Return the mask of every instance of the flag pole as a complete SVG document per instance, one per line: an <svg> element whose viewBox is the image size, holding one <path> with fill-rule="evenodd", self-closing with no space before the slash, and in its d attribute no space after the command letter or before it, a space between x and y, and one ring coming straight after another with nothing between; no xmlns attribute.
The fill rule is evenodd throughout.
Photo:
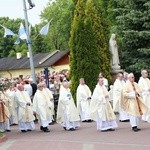
<svg viewBox="0 0 150 150"><path fill-rule="evenodd" d="M25 0L23 0L23 6L25 21L25 25L27 36L27 42L29 54L30 58L29 57L30 61L30 67L33 80L34 83L36 83L35 69L34 66L33 57L31 43L29 32L28 19L27 11L26 4Z"/></svg>

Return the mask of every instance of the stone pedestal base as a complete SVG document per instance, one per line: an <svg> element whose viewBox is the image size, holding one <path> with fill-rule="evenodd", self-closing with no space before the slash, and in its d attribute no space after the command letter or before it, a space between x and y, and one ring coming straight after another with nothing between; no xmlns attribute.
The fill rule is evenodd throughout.
<svg viewBox="0 0 150 150"><path fill-rule="evenodd" d="M123 73L124 72L123 68L122 70L120 66L112 66L111 72L112 78L112 82L113 84L116 79L117 77L118 72L119 73Z"/></svg>
<svg viewBox="0 0 150 150"><path fill-rule="evenodd" d="M120 70L122 68L118 65L113 65L112 68L112 70Z"/></svg>

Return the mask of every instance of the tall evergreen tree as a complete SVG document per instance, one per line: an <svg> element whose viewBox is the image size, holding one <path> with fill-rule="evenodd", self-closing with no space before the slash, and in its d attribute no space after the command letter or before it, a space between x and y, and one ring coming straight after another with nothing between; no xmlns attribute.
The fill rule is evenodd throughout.
<svg viewBox="0 0 150 150"><path fill-rule="evenodd" d="M101 3L101 7L99 7L98 3L95 2L95 0L89 0L87 1L86 14L86 18L90 19L92 23L93 29L94 34L95 32L97 42L97 46L99 50L100 64L100 70L110 82L111 79L110 72L111 65L110 67L110 62L111 56L108 45L109 45L108 39L109 33L108 28L109 30L109 24L106 18L107 15L106 10L102 9L103 6L106 5L105 8L107 6L102 0Z"/></svg>
<svg viewBox="0 0 150 150"><path fill-rule="evenodd" d="M92 92L97 82L97 78L100 71L104 72L105 75L106 73L109 77L109 65L110 61L107 57L106 44L106 40L103 31L103 27L100 20L99 13L96 8L95 4L93 0L78 0L75 10L71 33L70 42L69 41L71 51L70 56L70 65L71 69L70 71L72 87L72 92L75 98L75 96L76 90L79 83L79 78L84 77Z"/></svg>
<svg viewBox="0 0 150 150"><path fill-rule="evenodd" d="M150 70L150 66L148 65L150 60L150 1L146 0L118 0L112 0L111 4L113 4L113 16L112 20L116 20L115 25L117 26L115 31L119 34L120 40L122 44L120 47L122 50L121 60L121 64L125 70L132 72L139 73L142 68L146 68L146 69Z"/></svg>
<svg viewBox="0 0 150 150"><path fill-rule="evenodd" d="M107 40L109 44L110 29L111 21L110 23L110 19L109 15L110 17L109 11L110 7L109 9L109 1L111 0L95 0L95 1L98 11L100 14L101 23L104 28L104 33L106 40L107 38Z"/></svg>
<svg viewBox="0 0 150 150"><path fill-rule="evenodd" d="M83 75L82 77L79 69L79 66L76 64L80 63L81 57L82 57L83 61L85 56L84 55L80 56L81 55L77 55L84 50L86 43L85 40L88 38L83 39L84 33L84 25L85 11L86 1L84 0L79 0L77 4L75 9L74 16L71 29L71 36L69 41L70 53L70 74L72 85L71 90L74 97L75 97L76 89L78 85L79 81L79 78L84 77ZM84 66L81 68L84 69ZM84 63L86 63L85 61ZM80 72L78 72L79 70ZM83 66L83 63L82 64Z"/></svg>

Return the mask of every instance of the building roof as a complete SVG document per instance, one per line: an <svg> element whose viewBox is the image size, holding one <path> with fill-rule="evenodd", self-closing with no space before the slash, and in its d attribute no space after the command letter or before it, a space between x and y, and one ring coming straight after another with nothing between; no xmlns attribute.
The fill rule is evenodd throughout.
<svg viewBox="0 0 150 150"><path fill-rule="evenodd" d="M35 54L33 57L34 66L35 68L44 67L49 67L53 65L55 63L60 59L69 53L69 51L61 51L58 50L54 51L50 53L43 53ZM30 67L30 59L27 57L22 57L19 59L18 59L15 57L8 57L4 58L1 58L0 61L0 70L12 70L25 69L29 69Z"/></svg>

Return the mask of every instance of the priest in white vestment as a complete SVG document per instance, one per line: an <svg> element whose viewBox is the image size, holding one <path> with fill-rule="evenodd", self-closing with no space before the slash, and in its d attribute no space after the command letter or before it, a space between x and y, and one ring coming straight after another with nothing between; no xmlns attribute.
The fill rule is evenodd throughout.
<svg viewBox="0 0 150 150"><path fill-rule="evenodd" d="M80 81L80 83L77 89L76 95L77 103L77 107L79 111L81 119L81 121L86 122L91 122L90 111L91 94L91 92L89 88L85 83L85 82L84 78L81 78Z"/></svg>
<svg viewBox="0 0 150 150"><path fill-rule="evenodd" d="M108 90L109 86L108 83L108 81L104 76L102 72L99 73L99 78L103 78L103 82L105 83L103 83L107 90Z"/></svg>
<svg viewBox="0 0 150 150"><path fill-rule="evenodd" d="M6 106L7 100L5 96L1 90L0 92L0 132L6 132L4 131L9 132L10 132L10 125L9 121L10 117L10 113L7 104Z"/></svg>
<svg viewBox="0 0 150 150"><path fill-rule="evenodd" d="M45 93L43 89L43 83L39 83L37 86L37 90L34 96L33 101L33 108L36 114L36 116L40 124L40 130L44 131L45 132L50 132L50 130L48 128L49 124L52 122L52 118L51 109L53 107L49 99L48 100L46 95L45 97Z"/></svg>
<svg viewBox="0 0 150 150"><path fill-rule="evenodd" d="M69 86L70 85L69 82L65 81L67 82L63 82L62 85L60 92L58 103L57 116L57 122L61 124L65 130L72 131L73 131L80 126L79 120L80 121L79 113L74 103L74 101L70 91Z"/></svg>
<svg viewBox="0 0 150 150"><path fill-rule="evenodd" d="M8 97L10 101L9 100L11 107L11 112L10 115L11 113L10 122L11 125L15 125L18 124L17 108L17 102L15 101L15 97L16 87L12 86L10 87L8 87L10 88L6 90L6 94Z"/></svg>
<svg viewBox="0 0 150 150"><path fill-rule="evenodd" d="M109 93L104 85L104 83L103 78L99 78L98 84L96 86L93 93L92 97L90 110L91 112L91 118L95 121L97 122L97 130L101 130L102 132L107 131L114 131L118 126L116 122L116 117L112 109L111 105L109 101Z"/></svg>
<svg viewBox="0 0 150 150"><path fill-rule="evenodd" d="M34 121L35 117L34 118L32 104L29 94L24 90L24 86L22 84L18 84L20 85L17 85L17 90L15 94L15 99L17 103L18 113L18 122L19 128L21 131L22 132L32 131L35 127Z"/></svg>
<svg viewBox="0 0 150 150"><path fill-rule="evenodd" d="M129 117L127 112L123 110L123 107L122 109L120 104L121 100L121 96L123 87L125 83L125 81L123 79L123 75L122 73L118 73L117 76L117 78L114 83L113 90L113 111L115 112L119 112L119 120L122 122L127 122L129 121Z"/></svg>
<svg viewBox="0 0 150 150"><path fill-rule="evenodd" d="M142 76L140 78L138 82L138 84L141 90L142 94L142 96L144 103L149 109L146 114L143 114L142 116L142 120L149 122L150 122L150 80L148 78L148 74L147 70L142 70L141 73Z"/></svg>
<svg viewBox="0 0 150 150"><path fill-rule="evenodd" d="M138 126L140 117L148 111L148 109L145 105L143 100L141 96L141 91L137 83L135 82L134 81L134 74L132 73L131 72L128 76L128 80L123 87L121 103L121 107L129 114L130 124L132 128L133 131L136 132L141 131L139 130L142 130L137 127Z"/></svg>
<svg viewBox="0 0 150 150"><path fill-rule="evenodd" d="M51 102L51 110L50 108L51 112L51 117L53 122L54 120L54 100L53 96L51 92L47 87L45 82L41 82L43 83L43 91L45 95L45 96L49 102L50 104Z"/></svg>

